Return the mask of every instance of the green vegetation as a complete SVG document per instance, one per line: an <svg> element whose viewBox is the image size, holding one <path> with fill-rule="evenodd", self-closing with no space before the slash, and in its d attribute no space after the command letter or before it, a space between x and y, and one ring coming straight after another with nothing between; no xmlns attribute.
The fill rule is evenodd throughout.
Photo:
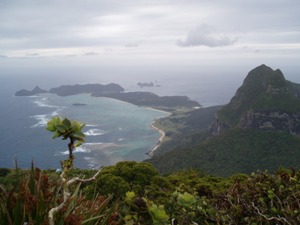
<svg viewBox="0 0 300 225"><path fill-rule="evenodd" d="M165 136L161 144L158 148L153 154L157 157L162 155L169 151L176 149L184 148L199 144L208 137L208 129L215 119L215 113L223 106L212 106L214 107L201 108L186 112L175 112L171 115L167 117L162 118L155 121L154 125L165 132Z"/></svg>
<svg viewBox="0 0 300 225"><path fill-rule="evenodd" d="M84 141L85 143L85 135L83 134L82 129L85 125L77 121L72 120L72 121L66 118L63 120L59 117L54 117L49 121L48 121L46 129L49 131L54 133L53 138L54 139L58 137L62 137L63 140L69 139L70 141L68 145L69 154L69 158L63 162L61 162L62 165L62 169L65 171L73 167L73 162L74 158L73 151L76 147L80 146Z"/></svg>
<svg viewBox="0 0 300 225"><path fill-rule="evenodd" d="M201 167L196 170L183 170L163 177L151 164L144 162L140 163L123 161L98 171L73 169L73 162L74 158L72 151L86 140L81 130L85 124L65 118L54 117L47 123L47 129L54 133L53 138L61 137L69 142L69 158L62 162L62 172L58 173L52 170L41 171L32 164L31 170L9 169L0 169L0 224L17 225L52 225L56 224L75 225L123 224L127 225L144 224L164 225L177 224L185 225L196 224L218 225L223 224L298 224L300 220L300 196L299 192L300 184L300 173L293 170L289 171L282 168L271 174L267 172L257 172L250 175L242 174L234 174L228 177L219 177L200 172ZM245 148L244 138L249 147L244 150L239 149L240 153L247 159L256 154L256 161L263 160L269 150L277 146L289 157L297 161L297 156L293 148L300 145L300 140L283 132L281 137L276 133L234 129L217 137L214 142L204 141L202 146L204 150L192 149L186 155L195 158L199 151L204 159L200 164L202 166L210 160L215 160L221 164L209 164L212 172L223 170L223 175L231 174L237 169L244 170L233 166L250 165L245 162L240 163L231 153L241 147ZM230 171L223 168L224 162L234 168ZM258 153L253 150L263 145L265 150ZM174 163L182 166L181 162L188 162L184 157ZM257 136L264 136L262 143L256 143ZM283 146L286 141L292 150ZM271 164L276 160L275 156L269 163ZM84 179L85 175L90 178ZM185 118L186 122L190 120Z"/></svg>
<svg viewBox="0 0 300 225"><path fill-rule="evenodd" d="M223 107L217 106L204 109L190 110L194 103L183 97L158 97L151 93L122 93L122 99L127 98L135 104L165 107L168 101L167 108L173 112L171 116L157 120L155 126L165 131L165 138L152 159L141 163L124 161L112 166L105 167L96 172L91 170L81 170L73 168L73 149L86 141L82 129L85 125L81 122L55 117L48 122L46 129L54 133L53 138L60 137L64 140L68 140L69 157L61 162L62 172L58 173L50 170L41 171L32 165L30 170L11 169L0 168L0 224L17 225L49 225L60 224L75 225L110 224L141 225L145 224L164 225L179 225L202 224L208 225L243 224L259 225L288 224L300 224L300 172L299 168L300 148L300 137L293 134L299 134L300 86L285 80L281 72L263 65L251 71L229 104ZM217 110L222 130L212 137L211 125L215 120L214 114ZM242 127L241 120L246 124L253 121L254 115L263 120L258 126ZM266 128L276 126L280 129L255 129L261 124L267 124ZM112 94L117 99L118 94Z"/></svg>
<svg viewBox="0 0 300 225"><path fill-rule="evenodd" d="M103 195L107 195L110 193L114 193L114 198L118 198L123 195L128 191L134 191L139 194L143 194L142 187L149 185L152 178L159 175L156 169L154 169L152 165L147 163L138 163L133 161L131 162L118 162L115 166L111 166L103 168L97 178L97 182L92 185L91 191L95 189L99 194Z"/></svg>
<svg viewBox="0 0 300 225"><path fill-rule="evenodd" d="M199 133L200 144L196 145L191 145L184 148L178 148L161 155L155 156L147 161L155 166L160 172L164 174L188 168L199 170L212 174L222 176L228 176L240 172L249 174L254 171L266 169L273 172L280 166L299 168L300 148L300 138L289 133L269 131L261 131L250 129L230 129L218 136L205 139Z"/></svg>
<svg viewBox="0 0 300 225"><path fill-rule="evenodd" d="M161 173L166 174L187 168L191 168L220 176L227 176L240 172L249 174L254 171L265 170L274 171L280 166L299 168L300 128L300 85L286 81L280 70L273 70L265 65L261 65L249 72L242 85L228 104L222 107L212 107L205 109L200 109L179 115L175 114L169 117L158 120L156 126L165 131L166 138L155 152L153 157L147 161L155 166Z"/></svg>
<svg viewBox="0 0 300 225"><path fill-rule="evenodd" d="M176 111L179 109L189 110L194 108L195 107L200 107L201 105L197 102L189 99L188 97L184 96L159 96L153 93L149 92L128 92L126 93L93 93L93 96L100 97L106 97L116 99L134 104L140 106L147 106L167 111L171 112Z"/></svg>
<svg viewBox="0 0 300 225"><path fill-rule="evenodd" d="M42 171L32 166L31 170L20 170L18 169L12 170L4 177L2 179L6 185L0 183L0 224L11 225L21 225L25 224L32 225L46 225L57 224L55 225L72 224L76 225L83 224L89 225L98 224L105 224L114 208L107 206L111 198L95 195L93 199L88 199L80 193L82 189L80 185L72 187L73 193L68 197L67 201L61 209L55 215L53 221L48 217L51 210L65 201L63 195L64 190L61 183L59 175L53 171Z"/></svg>
<svg viewBox="0 0 300 225"><path fill-rule="evenodd" d="M55 218L63 209L67 207L67 214L75 210L77 208L71 208L78 203L73 201L77 200L79 192L80 184L89 182L95 180L100 171L99 171L92 177L88 179L85 179L77 177L70 177L69 173L73 167L73 162L74 158L73 151L76 147L80 146L85 140L85 136L82 131L82 128L86 125L80 122L66 118L63 120L59 117L54 117L49 121L48 121L46 129L54 133L53 138L62 137L63 141L69 139L68 150L69 148L69 155L68 159L61 162L62 171L59 177L62 188L61 198L64 199L59 204L55 205L48 211L48 215L49 225L58 224L55 222ZM94 217L91 216L95 213L91 211L85 219L89 222L99 221L99 222L103 220L103 216L97 215ZM73 193L71 189L74 184L78 184ZM60 223L64 223L64 215ZM82 211L88 211L90 210L84 209ZM79 214L83 214L83 212L79 211ZM105 220L109 217L105 216ZM95 211L98 213L98 210Z"/></svg>
<svg viewBox="0 0 300 225"><path fill-rule="evenodd" d="M73 194L64 208L55 216L55 224L79 225L84 224L109 224L113 225L122 224L152 224L163 225L180 224L184 225L195 224L206 224L210 225L227 224L261 224L265 225L280 224L300 224L300 195L299 191L300 185L300 171L288 170L282 168L273 173L263 172L252 173L251 175L237 174L224 178L208 175L191 170L187 170L171 174L167 176L162 176L148 163L122 162L114 166L103 168L95 182L73 187ZM62 190L59 180L60 175L53 171L41 171L33 167L31 170L9 170L9 173L2 177L11 188L1 185L0 192L0 224L44 224L48 224L47 212L59 202L63 201L60 194ZM95 189L101 181L111 176L119 179L106 180L113 189L106 188L106 194L101 193L102 189ZM95 172L86 170L74 170L74 174L81 176ZM116 192L116 187L120 187L120 179L127 189L123 192ZM119 174L120 169L125 172Z"/></svg>

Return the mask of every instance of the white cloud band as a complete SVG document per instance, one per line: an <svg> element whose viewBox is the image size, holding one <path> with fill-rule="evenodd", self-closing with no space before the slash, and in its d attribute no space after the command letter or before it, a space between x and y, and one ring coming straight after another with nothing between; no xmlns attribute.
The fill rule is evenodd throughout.
<svg viewBox="0 0 300 225"><path fill-rule="evenodd" d="M184 40L178 40L177 44L182 47L199 46L215 47L226 46L234 44L236 40L230 38L222 34L220 34L216 33L212 27L205 24L203 24L188 32L187 35Z"/></svg>

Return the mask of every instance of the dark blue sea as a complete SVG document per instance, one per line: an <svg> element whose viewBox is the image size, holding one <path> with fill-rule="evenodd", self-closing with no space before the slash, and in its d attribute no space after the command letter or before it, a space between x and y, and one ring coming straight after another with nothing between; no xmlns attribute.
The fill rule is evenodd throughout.
<svg viewBox="0 0 300 225"><path fill-rule="evenodd" d="M167 113L143 107L139 107L131 104L107 98L98 98L87 95L77 95L66 97L61 97L51 94L46 94L30 97L16 97L10 88L2 87L0 100L1 108L0 116L1 142L1 150L0 167L14 167L14 161L17 160L18 166L22 168L30 166L32 160L39 168L59 168L59 161L67 157L67 142L59 139L52 140L52 133L45 130L45 126L47 122L51 117L56 116L66 117L80 121L86 124L84 131L86 138L86 143L75 150L75 166L81 168L96 168L100 166L115 164L116 162L124 160L132 160L141 161L147 158L147 153L156 146L160 135L157 131L153 130L150 125L156 118L165 117ZM86 105L78 106L74 106L73 103L81 103Z"/></svg>
<svg viewBox="0 0 300 225"><path fill-rule="evenodd" d="M157 118L167 116L167 113L107 98L98 98L87 95L77 95L65 97L61 97L51 94L47 94L31 97L14 97L15 92L22 89L32 90L37 84L40 88L48 90L52 87L69 84L97 83L106 84L111 82L120 84L127 91L151 91L161 96L170 95L184 95L198 102L205 107L227 103L241 84L245 76L230 76L226 79L222 79L221 74L216 74L195 73L184 68L182 70L162 71L147 70L124 76L122 70L117 75L103 71L101 76L86 74L82 71L67 73L62 72L53 76L53 71L40 71L35 74L0 74L0 108L0 167L14 168L16 160L20 168L29 168L32 160L38 168L60 168L60 160L67 158L67 142L59 139L52 139L52 133L45 129L46 122L53 116L66 117L80 121L86 124L84 131L86 135L86 143L75 150L75 166L79 168L97 168L101 166L111 165L123 160L132 160L141 161L150 157L146 154L157 145L160 135L157 131L151 128L150 124ZM156 86L142 88L137 85L138 82L154 82ZM74 106L73 103L81 103L85 106Z"/></svg>

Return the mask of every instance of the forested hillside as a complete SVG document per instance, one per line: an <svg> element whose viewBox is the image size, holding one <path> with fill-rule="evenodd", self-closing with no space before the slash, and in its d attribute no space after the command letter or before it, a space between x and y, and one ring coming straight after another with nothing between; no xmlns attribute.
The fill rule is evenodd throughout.
<svg viewBox="0 0 300 225"><path fill-rule="evenodd" d="M261 65L249 72L241 86L228 104L222 107L214 107L191 112L183 116L175 115L157 122L169 136L155 153L153 158L146 161L152 164L162 173L168 173L188 168L192 168L216 175L226 176L241 172L249 174L254 171L261 170L275 171L280 166L299 168L300 152L300 112L299 85L286 80L280 70L273 70L265 65ZM170 127L175 128L173 133Z"/></svg>
<svg viewBox="0 0 300 225"><path fill-rule="evenodd" d="M155 156L151 159L147 161L154 165L160 172L166 174L188 168L196 169L211 174L222 176L228 176L237 173L245 173L249 174L258 170L263 171L268 170L274 172L280 166L284 166L288 168L299 168L300 150L300 138L283 132L249 130L237 129L232 129L215 137L210 137L199 144L182 148L177 148L170 151L163 155ZM202 139L201 132L198 139Z"/></svg>

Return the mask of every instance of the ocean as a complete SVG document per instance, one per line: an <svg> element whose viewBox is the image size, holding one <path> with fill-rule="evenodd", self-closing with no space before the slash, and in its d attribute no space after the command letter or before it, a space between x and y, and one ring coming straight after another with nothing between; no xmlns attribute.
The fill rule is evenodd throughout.
<svg viewBox="0 0 300 225"><path fill-rule="evenodd" d="M101 166L112 165L119 161L126 160L141 161L150 157L146 154L156 146L160 137L159 132L151 128L150 124L157 118L167 116L167 113L107 98L98 98L87 95L78 95L63 97L47 94L31 97L14 97L15 92L24 88L30 90L38 85L43 89L69 84L98 83L105 84L113 82L119 84L124 87L126 91L151 91L161 96L168 95L185 95L197 101L205 107L215 105L226 104L234 94L236 90L241 84L247 73L239 71L223 80L221 72L208 75L203 72L201 76L196 73L183 69L182 70L164 71L159 74L155 71L144 72L140 71L130 77L112 75L107 72L100 76L82 74L82 70L72 73L64 73L53 75L49 72L27 75L21 74L14 76L10 74L1 74L0 91L0 131L1 135L0 156L0 167L14 168L16 159L20 168L29 168L32 160L37 167L45 169L50 168L55 169L60 167L60 160L67 159L67 142L60 139L52 139L52 133L44 129L47 122L53 115L78 120L86 124L84 131L86 135L86 143L75 150L75 167L80 168L97 168ZM153 82L159 86L139 88L137 82ZM73 103L81 103L86 105L77 106Z"/></svg>
<svg viewBox="0 0 300 225"><path fill-rule="evenodd" d="M17 97L3 93L3 89L1 89L1 119L0 123L1 131L1 150L0 167L14 167L14 160L16 159L19 167L24 168L29 167L32 160L39 168L59 168L59 164L60 160L67 158L67 142L59 139L52 139L52 133L45 129L48 120L53 116L69 117L67 118L78 120L86 124L84 131L86 138L86 143L75 149L74 153L75 157L75 166L79 168L97 168L101 166L111 165L123 160L130 160L141 161L148 158L147 152L154 148L157 144L160 134L149 126L156 118L165 117L167 113L143 107L139 107L131 104L107 98L96 98L86 94L65 97L61 97L51 94L46 94L30 97ZM77 105L74 103L80 103L85 105Z"/></svg>

